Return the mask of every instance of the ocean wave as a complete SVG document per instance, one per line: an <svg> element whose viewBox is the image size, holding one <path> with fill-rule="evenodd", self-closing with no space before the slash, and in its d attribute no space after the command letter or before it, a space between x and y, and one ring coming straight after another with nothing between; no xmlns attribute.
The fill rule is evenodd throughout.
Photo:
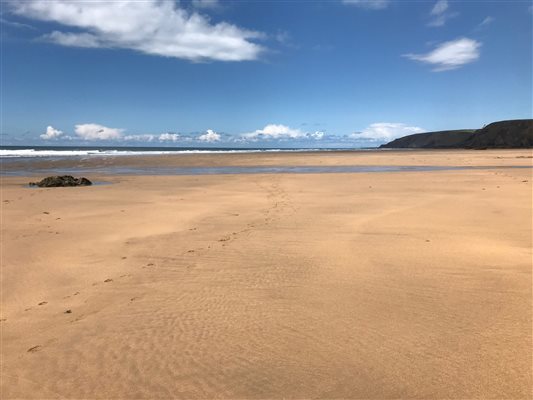
<svg viewBox="0 0 533 400"><path fill-rule="evenodd" d="M59 157L94 156L116 156L139 155L153 155L176 154L201 154L224 153L248 153L273 152L321 151L325 149L193 149L159 150L150 150L144 149L142 150L118 149L42 149L26 148L28 149L0 149L0 158L23 158L46 157Z"/></svg>

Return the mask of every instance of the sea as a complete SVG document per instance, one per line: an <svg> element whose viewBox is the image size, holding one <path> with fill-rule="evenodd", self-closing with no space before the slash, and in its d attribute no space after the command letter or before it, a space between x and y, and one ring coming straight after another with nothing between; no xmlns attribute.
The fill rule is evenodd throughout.
<svg viewBox="0 0 533 400"><path fill-rule="evenodd" d="M375 150L378 148L359 148L355 149L345 148L255 148L201 147L130 147L90 146L0 146L0 158L23 158L46 157L50 158L63 157L105 156L159 155L166 154L201 154L224 153L253 153L276 152L305 152L328 151L356 151Z"/></svg>

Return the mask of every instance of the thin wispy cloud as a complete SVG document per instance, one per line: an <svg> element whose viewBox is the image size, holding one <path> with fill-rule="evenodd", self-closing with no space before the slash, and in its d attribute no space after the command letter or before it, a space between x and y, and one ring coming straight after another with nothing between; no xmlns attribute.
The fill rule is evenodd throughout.
<svg viewBox="0 0 533 400"><path fill-rule="evenodd" d="M2 24L8 26L15 27L13 28L26 29L35 30L35 27L31 26L32 25L22 23L15 21L8 20L2 17L0 17L0 24Z"/></svg>
<svg viewBox="0 0 533 400"><path fill-rule="evenodd" d="M426 132L423 128L415 126L410 126L403 123L378 122L370 125L361 132L356 132L350 135L350 138L358 140L367 140L381 142L387 142L400 137L413 134Z"/></svg>
<svg viewBox="0 0 533 400"><path fill-rule="evenodd" d="M190 12L180 7L172 0L146 0L142 1L126 0L109 2L57 0L28 0L19 2L8 2L9 10L16 15L36 20L52 22L72 28L73 30L57 30L43 36L42 39L64 46L131 49L145 54L177 58L195 61L242 61L258 59L265 49L252 40L264 38L264 34L246 29L224 22L214 24L206 17L196 12ZM204 6L210 3L203 1Z"/></svg>
<svg viewBox="0 0 533 400"><path fill-rule="evenodd" d="M495 21L495 18L491 16L487 16L479 25L481 27L487 26L491 24Z"/></svg>
<svg viewBox="0 0 533 400"><path fill-rule="evenodd" d="M431 11L431 15L441 15L444 13L445 13L449 6L447 0L440 0L436 2Z"/></svg>
<svg viewBox="0 0 533 400"><path fill-rule="evenodd" d="M387 8L390 4L390 0L342 0L342 3L346 5L350 5L355 6L362 8L374 10L379 10Z"/></svg>
<svg viewBox="0 0 533 400"><path fill-rule="evenodd" d="M63 131L56 129L51 126L48 126L45 133L41 134L40 137L41 139L46 140L57 139L64 135Z"/></svg>
<svg viewBox="0 0 533 400"><path fill-rule="evenodd" d="M120 140L127 141L141 142L148 143L152 142L155 140L156 136L151 134L142 134L140 135L131 135L121 136Z"/></svg>
<svg viewBox="0 0 533 400"><path fill-rule="evenodd" d="M448 20L458 15L458 13L450 10L449 8L449 4L447 0L438 0L434 5L430 12L430 20L427 25L431 27L441 27L445 25Z"/></svg>
<svg viewBox="0 0 533 400"><path fill-rule="evenodd" d="M481 42L467 38L460 38L455 40L446 42L440 44L433 50L424 54L406 54L404 57L427 64L431 65L436 72L456 69L475 61L480 57L480 52Z"/></svg>
<svg viewBox="0 0 533 400"><path fill-rule="evenodd" d="M487 16L480 24L481 26L485 26L490 24L494 22L495 18L490 16Z"/></svg>

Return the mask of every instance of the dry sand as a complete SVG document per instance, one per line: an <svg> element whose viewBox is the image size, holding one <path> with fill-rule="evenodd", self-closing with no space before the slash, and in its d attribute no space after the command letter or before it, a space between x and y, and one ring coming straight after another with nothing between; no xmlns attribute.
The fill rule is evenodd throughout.
<svg viewBox="0 0 533 400"><path fill-rule="evenodd" d="M30 180L24 177L2 177L2 305L1 398L58 398L319 398L532 399L532 169L497 169L398 173L238 175L208 176L90 176L113 184L83 188L29 189L21 186ZM159 165L530 165L532 151L443 151L417 152L180 156L106 159L106 163L148 163Z"/></svg>

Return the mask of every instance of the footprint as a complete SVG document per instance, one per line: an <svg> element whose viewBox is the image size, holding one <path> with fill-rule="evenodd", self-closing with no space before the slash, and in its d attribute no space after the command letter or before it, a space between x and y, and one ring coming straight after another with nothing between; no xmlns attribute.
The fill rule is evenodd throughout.
<svg viewBox="0 0 533 400"><path fill-rule="evenodd" d="M33 353L41 350L42 348L42 346L38 345L33 347L32 347L27 350L27 352Z"/></svg>

